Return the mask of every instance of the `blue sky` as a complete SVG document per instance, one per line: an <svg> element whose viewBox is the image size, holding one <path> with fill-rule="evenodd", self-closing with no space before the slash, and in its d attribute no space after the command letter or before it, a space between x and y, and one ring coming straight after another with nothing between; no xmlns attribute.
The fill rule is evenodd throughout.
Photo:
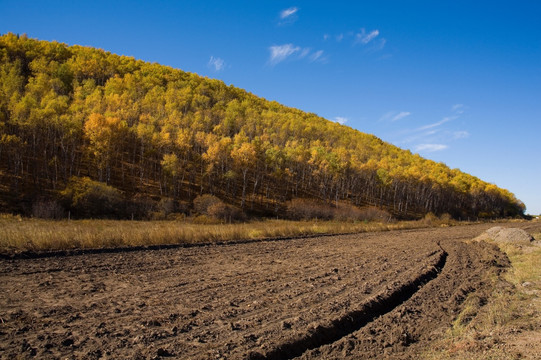
<svg viewBox="0 0 541 360"><path fill-rule="evenodd" d="M440 161L508 189L526 204L528 213L541 214L541 2L535 0L501 1L259 1L22 1L0 0L0 32L26 33L29 37L90 46L152 62L156 62L224 81L260 96L340 122L436 161Z"/></svg>

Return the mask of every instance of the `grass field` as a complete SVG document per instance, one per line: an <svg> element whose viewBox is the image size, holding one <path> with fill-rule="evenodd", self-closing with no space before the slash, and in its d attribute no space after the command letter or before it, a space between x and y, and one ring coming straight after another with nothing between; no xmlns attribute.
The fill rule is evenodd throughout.
<svg viewBox="0 0 541 360"><path fill-rule="evenodd" d="M66 220L56 221L26 218L3 214L0 218L0 253L11 253L25 251L38 251L100 248L178 244L208 243L308 235L348 233L415 228L431 226L449 226L452 221L433 218L416 221L387 223L373 222L306 221L264 220L233 224L202 224L189 221L130 221L108 220Z"/></svg>

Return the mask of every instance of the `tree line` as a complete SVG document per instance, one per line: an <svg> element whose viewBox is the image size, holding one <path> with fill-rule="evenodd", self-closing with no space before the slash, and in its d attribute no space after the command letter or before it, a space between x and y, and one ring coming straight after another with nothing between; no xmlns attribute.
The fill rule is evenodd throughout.
<svg viewBox="0 0 541 360"><path fill-rule="evenodd" d="M526 208L512 193L470 175L384 142L376 137L305 112L266 100L222 82L154 63L150 63L92 48L37 40L9 33L0 37L0 205L7 211L28 213L36 201L60 198L70 185L87 178L113 188L127 201L170 199L189 208L198 195L211 194L249 214L277 216L281 214L287 201L297 198L314 199L332 204L346 202L359 207L372 206L383 208L399 218L418 217L430 212L437 214L448 213L457 218L521 216Z"/></svg>

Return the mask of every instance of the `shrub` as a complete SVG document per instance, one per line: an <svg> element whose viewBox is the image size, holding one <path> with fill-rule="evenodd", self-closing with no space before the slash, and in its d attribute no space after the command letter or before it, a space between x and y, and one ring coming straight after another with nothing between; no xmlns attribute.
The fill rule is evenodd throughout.
<svg viewBox="0 0 541 360"><path fill-rule="evenodd" d="M87 177L71 177L66 187L61 193L61 195L67 205L67 208L74 212L75 216L87 218L97 218L120 217L124 214L123 208L124 206L123 198L119 190L104 183L95 181Z"/></svg>
<svg viewBox="0 0 541 360"><path fill-rule="evenodd" d="M431 212L430 212L426 214L422 220L421 220L423 224L430 226L430 225L434 225L437 221L438 219L436 215Z"/></svg>
<svg viewBox="0 0 541 360"><path fill-rule="evenodd" d="M374 207L359 208L347 202L343 202L333 205L309 199L293 199L285 204L287 208L286 213L288 218L296 220L306 220L313 219L349 221L373 221L388 222L393 218L387 211Z"/></svg>
<svg viewBox="0 0 541 360"><path fill-rule="evenodd" d="M303 220L316 219L329 220L334 217L334 210L331 205L321 202L315 200L307 199L303 199L297 198L286 202L286 214L288 218L296 220Z"/></svg>
<svg viewBox="0 0 541 360"><path fill-rule="evenodd" d="M174 200L170 198L162 198L158 203L158 207L159 211L163 212L164 216L166 217L170 214L176 211L176 205Z"/></svg>
<svg viewBox="0 0 541 360"><path fill-rule="evenodd" d="M216 219L210 217L206 215L200 215L198 216L197 216L192 219L192 223L195 224L209 225L218 224L221 222Z"/></svg>
<svg viewBox="0 0 541 360"><path fill-rule="evenodd" d="M364 221L374 221L387 222L391 222L392 218L391 214L385 210L372 206L360 209L359 220Z"/></svg>
<svg viewBox="0 0 541 360"><path fill-rule="evenodd" d="M186 219L186 214L184 213L175 212L170 214L166 217L166 220L175 221L183 221L183 223Z"/></svg>
<svg viewBox="0 0 541 360"><path fill-rule="evenodd" d="M217 197L213 195L208 194L204 194L195 198L193 202L194 204L194 208L195 212L199 214L208 215L208 211L211 206L222 203L223 204L222 200L221 200Z"/></svg>
<svg viewBox="0 0 541 360"><path fill-rule="evenodd" d="M440 215L440 221L444 222L445 223L450 223L453 219L451 215L447 213L443 213L445 214Z"/></svg>
<svg viewBox="0 0 541 360"><path fill-rule="evenodd" d="M363 220L363 211L357 207L349 203L343 202L339 202L336 206L334 210L334 214L333 218L336 220L345 221L350 221Z"/></svg>
<svg viewBox="0 0 541 360"><path fill-rule="evenodd" d="M239 221L244 219L244 213L239 209L233 206L221 202L219 203L215 203L210 206L207 210L208 216L227 222Z"/></svg>

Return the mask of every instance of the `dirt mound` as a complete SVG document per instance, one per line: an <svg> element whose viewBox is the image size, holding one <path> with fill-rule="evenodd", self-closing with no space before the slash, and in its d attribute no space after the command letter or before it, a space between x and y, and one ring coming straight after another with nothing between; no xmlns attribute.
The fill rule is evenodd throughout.
<svg viewBox="0 0 541 360"><path fill-rule="evenodd" d="M534 238L524 230L519 228L505 228L498 226L489 229L475 239L478 240L493 240L497 242L504 243L510 243L522 245L528 245L534 243Z"/></svg>

